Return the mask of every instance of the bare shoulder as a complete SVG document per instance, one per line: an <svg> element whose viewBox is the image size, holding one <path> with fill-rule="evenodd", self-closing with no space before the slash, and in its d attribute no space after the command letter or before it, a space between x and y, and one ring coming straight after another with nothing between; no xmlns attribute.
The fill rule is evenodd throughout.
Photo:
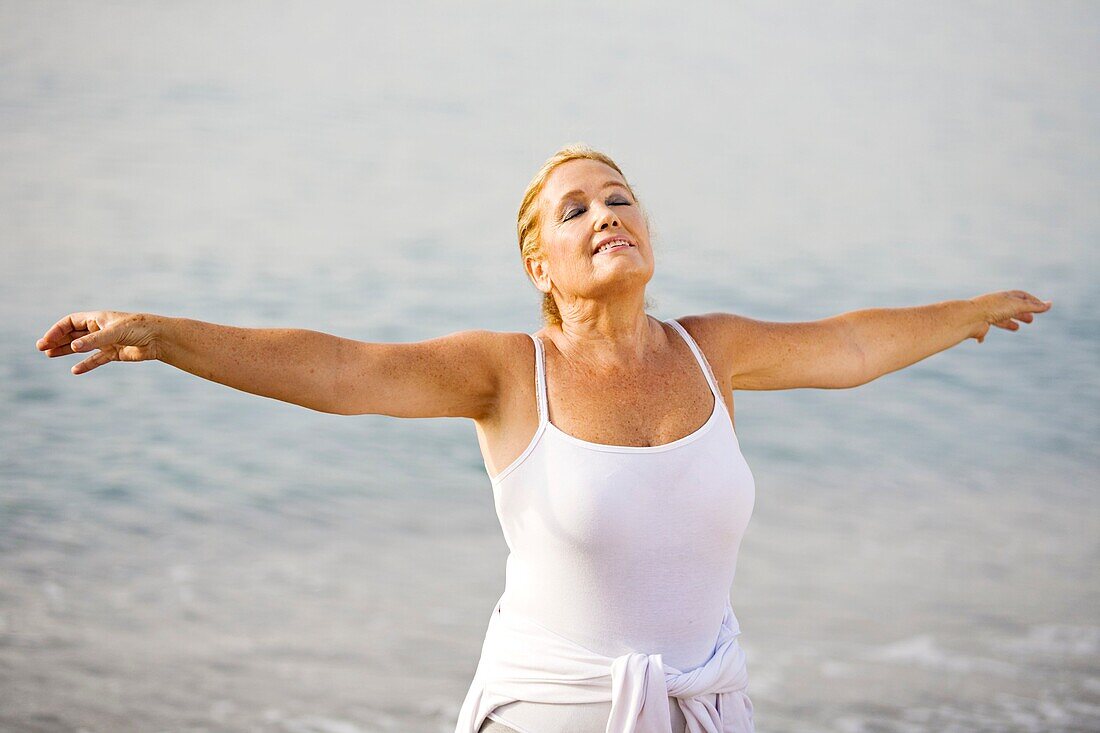
<svg viewBox="0 0 1100 733"><path fill-rule="evenodd" d="M518 413L524 413L526 406L534 403L535 345L531 334L523 332L497 332L485 331L483 337L484 360L491 370L494 388L492 398L478 415L472 416L480 431L485 431L490 434L500 430Z"/></svg>
<svg viewBox="0 0 1100 733"><path fill-rule="evenodd" d="M741 350L739 345L752 338L754 320L731 313L723 312L711 312L702 314L686 315L675 319L684 327L700 347L718 378L728 380L729 376L735 372L735 357Z"/></svg>
<svg viewBox="0 0 1100 733"><path fill-rule="evenodd" d="M491 347L494 364L499 373L503 375L519 372L526 373L534 369L534 353L535 347L531 335L524 332L491 332Z"/></svg>
<svg viewBox="0 0 1100 733"><path fill-rule="evenodd" d="M503 394L511 393L513 386L522 380L531 381L535 362L535 346L531 335L525 332L495 331L482 330L476 332L478 336L480 359L491 372L495 388L495 397L490 409L480 416L482 420L496 420Z"/></svg>
<svg viewBox="0 0 1100 733"><path fill-rule="evenodd" d="M496 412L502 390L508 390L516 361L524 361L524 341L531 343L527 334L471 329L412 343L387 343L347 341L349 348L343 359L337 382L342 414L382 414L397 417L468 417L476 420L489 418Z"/></svg>
<svg viewBox="0 0 1100 733"><path fill-rule="evenodd" d="M720 378L725 378L734 390L775 390L801 388L849 388L866 382L862 353L852 337L843 314L811 321L779 322L760 320L727 312L712 312L678 319L698 342Z"/></svg>
<svg viewBox="0 0 1100 733"><path fill-rule="evenodd" d="M515 355L523 350L525 346L531 344L531 340L527 333L519 332L495 331L484 329L472 329L453 333L440 339L452 339L457 343L461 343L463 348L471 351L482 361L493 366L507 366Z"/></svg>
<svg viewBox="0 0 1100 733"><path fill-rule="evenodd" d="M474 329L456 333L438 340L437 344L450 339L455 347L454 356L462 355L473 362L498 388L507 386L510 375L520 370L533 365L533 355L534 345L529 334L522 332L493 331L485 329Z"/></svg>

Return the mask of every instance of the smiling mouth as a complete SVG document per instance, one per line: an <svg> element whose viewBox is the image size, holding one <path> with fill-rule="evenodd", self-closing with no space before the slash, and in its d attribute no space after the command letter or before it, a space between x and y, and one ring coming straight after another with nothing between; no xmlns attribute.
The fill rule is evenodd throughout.
<svg viewBox="0 0 1100 733"><path fill-rule="evenodd" d="M627 249L636 246L624 239L617 239L603 245L593 254L598 254L610 252Z"/></svg>

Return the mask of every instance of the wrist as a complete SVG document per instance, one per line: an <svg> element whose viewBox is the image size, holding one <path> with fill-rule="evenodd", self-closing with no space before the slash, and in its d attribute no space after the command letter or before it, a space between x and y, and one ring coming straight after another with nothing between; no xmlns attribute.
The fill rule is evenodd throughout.
<svg viewBox="0 0 1100 733"><path fill-rule="evenodd" d="M988 329L989 321L988 312L983 301L984 296L977 296L965 300L965 313L967 333L967 338L976 338L980 343Z"/></svg>
<svg viewBox="0 0 1100 733"><path fill-rule="evenodd" d="M166 363L171 363L171 356L178 343L179 322L181 319L152 314L147 314L150 330L153 336L155 358L159 361Z"/></svg>

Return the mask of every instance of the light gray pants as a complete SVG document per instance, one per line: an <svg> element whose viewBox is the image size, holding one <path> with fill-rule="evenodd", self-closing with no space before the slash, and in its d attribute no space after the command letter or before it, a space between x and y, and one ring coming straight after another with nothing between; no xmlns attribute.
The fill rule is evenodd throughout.
<svg viewBox="0 0 1100 733"><path fill-rule="evenodd" d="M486 718L479 730L479 733L518 733L515 729L491 719Z"/></svg>

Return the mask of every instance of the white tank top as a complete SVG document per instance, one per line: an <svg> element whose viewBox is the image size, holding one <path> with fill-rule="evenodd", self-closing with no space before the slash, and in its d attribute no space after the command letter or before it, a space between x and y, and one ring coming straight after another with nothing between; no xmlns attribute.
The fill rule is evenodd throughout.
<svg viewBox="0 0 1100 733"><path fill-rule="evenodd" d="M495 507L508 548L505 590L493 612L526 623L538 633L519 637L527 651L543 632L608 659L632 653L659 655L665 665L687 672L703 665L715 655L719 630L725 629L724 650L740 629L728 602L740 545L755 503L755 481L740 449L730 416L708 363L687 331L674 319L665 322L680 334L692 352L712 392L714 405L707 422L690 434L664 445L637 447L594 443L570 436L548 421L543 343L533 335L539 425L527 448L492 480ZM612 702L560 702L534 702L517 696L496 706L487 715L523 733L605 733ZM669 687L669 712L674 733L685 730L684 715ZM493 686L480 666L475 685ZM499 669L488 662L489 645L482 651L486 669ZM712 715L717 693L706 696ZM744 702L751 724L751 704L745 695ZM472 722L476 731L485 715Z"/></svg>

